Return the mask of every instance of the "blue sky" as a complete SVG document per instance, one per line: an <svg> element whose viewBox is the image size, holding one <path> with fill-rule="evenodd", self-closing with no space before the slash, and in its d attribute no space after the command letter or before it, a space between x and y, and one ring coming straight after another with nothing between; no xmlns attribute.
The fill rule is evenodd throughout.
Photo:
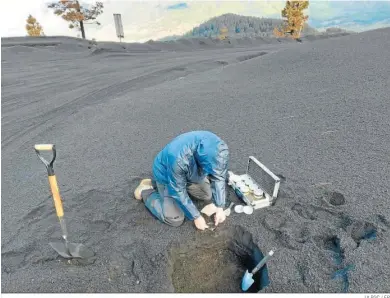
<svg viewBox="0 0 390 298"><path fill-rule="evenodd" d="M175 4L171 5L168 5L167 8L168 10L183 9L188 9L189 7L187 3L183 2Z"/></svg>
<svg viewBox="0 0 390 298"><path fill-rule="evenodd" d="M344 27L353 30L360 31L370 29L377 27L381 27L384 25L390 26L390 1L333 1L325 3L329 13L325 14L321 14L320 6L322 3L320 2L312 4L309 11L309 24L317 28L323 28L331 26L335 26Z"/></svg>
<svg viewBox="0 0 390 298"><path fill-rule="evenodd" d="M104 4L104 12L98 19L102 25L98 28L90 25L86 26L87 38L95 38L102 41L117 41L113 17L113 13L121 13L125 35L124 42L142 42L152 39L158 39L170 35L179 35L189 31L194 27L211 18L226 13L233 13L251 16L281 18L281 9L285 6L285 1L201 1L193 0L187 1L109 0L101 0ZM390 1L316 1L312 0L306 13L309 17L309 24L320 30L335 26L357 31L361 31L390 26ZM76 31L69 29L66 22L54 15L52 11L47 8L47 0L3 0L3 6L8 8L1 11L1 36L25 36L25 24L28 14L32 14L42 25L46 35L59 35L76 36L80 34ZM83 0L82 2L91 4L95 0Z"/></svg>

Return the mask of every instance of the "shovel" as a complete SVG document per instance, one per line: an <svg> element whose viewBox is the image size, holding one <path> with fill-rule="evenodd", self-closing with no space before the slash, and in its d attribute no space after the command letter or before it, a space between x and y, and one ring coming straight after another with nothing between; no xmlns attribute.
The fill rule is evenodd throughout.
<svg viewBox="0 0 390 298"><path fill-rule="evenodd" d="M62 203L61 197L60 195L56 177L54 171L53 165L56 157L56 150L55 145L51 144L38 144L34 146L34 147L37 154L40 159L45 165L47 169L50 188L52 193L53 198L57 216L58 217L62 232L62 236L65 242L53 242L49 243L54 250L60 255L65 258L89 258L95 255L95 253L84 245L80 243L74 243L68 242L68 236ZM46 160L40 155L40 151L53 151L53 157L50 163Z"/></svg>
<svg viewBox="0 0 390 298"><path fill-rule="evenodd" d="M259 271L269 259L273 256L274 252L271 250L257 265L252 271L250 274L247 269L242 280L242 282L241 287L243 291L246 291L251 287L254 282L253 277L253 275Z"/></svg>

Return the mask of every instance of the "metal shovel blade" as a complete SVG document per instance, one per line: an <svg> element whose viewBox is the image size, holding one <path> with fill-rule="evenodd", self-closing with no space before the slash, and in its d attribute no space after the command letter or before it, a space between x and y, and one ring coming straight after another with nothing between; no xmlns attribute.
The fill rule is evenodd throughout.
<svg viewBox="0 0 390 298"><path fill-rule="evenodd" d="M50 246L60 255L65 258L72 258L72 257L69 252L68 248L66 247L65 243L61 242L49 242Z"/></svg>
<svg viewBox="0 0 390 298"><path fill-rule="evenodd" d="M68 243L68 246L70 254L75 258L90 258L94 256L95 254L93 251L84 245L80 243Z"/></svg>
<svg viewBox="0 0 390 298"><path fill-rule="evenodd" d="M243 291L247 291L251 286L254 282L253 277L253 275L257 273L272 256L273 256L274 252L272 249L266 256L262 258L262 259L253 269L251 273L247 272L249 271L247 269L243 277L241 287Z"/></svg>
<svg viewBox="0 0 390 298"><path fill-rule="evenodd" d="M72 243L68 242L68 248L64 242L51 242L50 244L53 249L57 251L58 254L65 258L89 258L95 255L95 253L84 245L80 243Z"/></svg>
<svg viewBox="0 0 390 298"><path fill-rule="evenodd" d="M243 277L241 287L243 291L247 291L252 285L254 282L253 278L253 274L248 272L248 270L247 269Z"/></svg>

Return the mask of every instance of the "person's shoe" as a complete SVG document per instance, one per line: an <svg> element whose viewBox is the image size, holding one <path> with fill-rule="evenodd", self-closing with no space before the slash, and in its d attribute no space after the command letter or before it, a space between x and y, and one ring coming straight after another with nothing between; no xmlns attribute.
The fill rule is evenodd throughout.
<svg viewBox="0 0 390 298"><path fill-rule="evenodd" d="M151 179L143 179L135 190L134 193L134 195L135 199L140 200L142 200L142 198L141 194L143 190L152 189L153 189L152 183Z"/></svg>

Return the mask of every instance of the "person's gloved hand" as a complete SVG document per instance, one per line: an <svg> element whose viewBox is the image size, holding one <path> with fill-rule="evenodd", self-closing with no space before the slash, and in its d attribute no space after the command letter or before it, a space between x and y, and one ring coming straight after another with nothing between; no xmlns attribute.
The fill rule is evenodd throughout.
<svg viewBox="0 0 390 298"><path fill-rule="evenodd" d="M198 218L194 220L194 223L197 229L201 230L205 230L205 229L209 228L207 224L206 223L205 218L204 220L203 216L202 216L198 217Z"/></svg>
<svg viewBox="0 0 390 298"><path fill-rule="evenodd" d="M226 218L226 215L223 209L224 208L217 208L217 210L215 214L215 226L216 226L220 223L224 222Z"/></svg>

